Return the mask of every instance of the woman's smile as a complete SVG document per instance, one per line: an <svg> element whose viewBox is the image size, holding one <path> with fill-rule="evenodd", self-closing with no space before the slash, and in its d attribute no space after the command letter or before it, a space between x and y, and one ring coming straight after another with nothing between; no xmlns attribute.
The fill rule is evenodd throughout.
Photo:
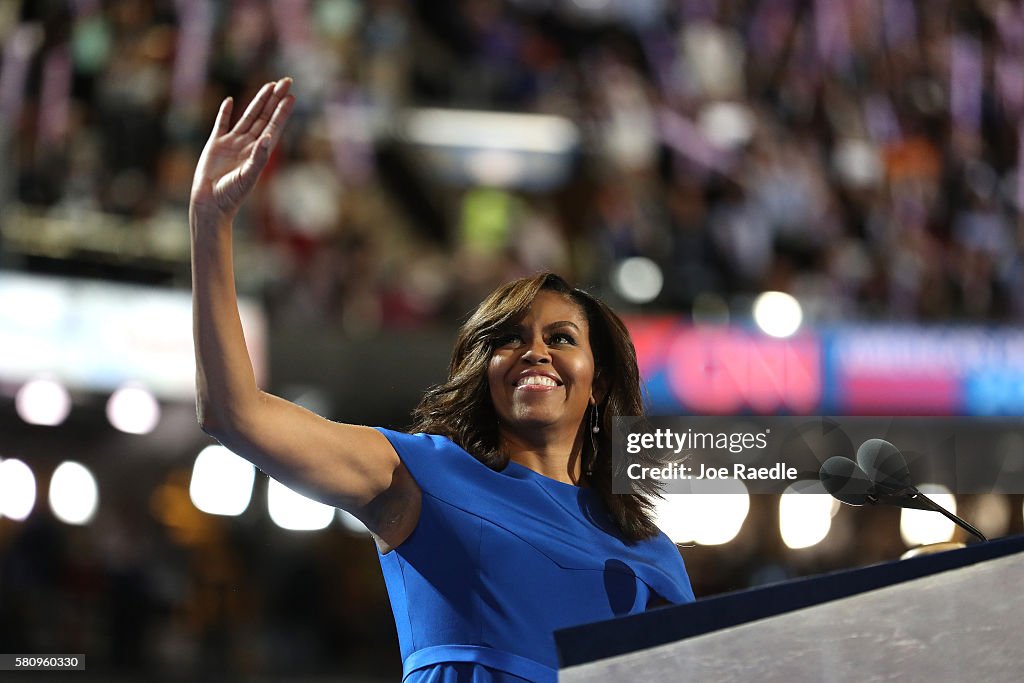
<svg viewBox="0 0 1024 683"><path fill-rule="evenodd" d="M551 374L542 373L534 371L525 371L516 382L515 386L517 391L532 392L546 392L553 391L562 386L561 382Z"/></svg>

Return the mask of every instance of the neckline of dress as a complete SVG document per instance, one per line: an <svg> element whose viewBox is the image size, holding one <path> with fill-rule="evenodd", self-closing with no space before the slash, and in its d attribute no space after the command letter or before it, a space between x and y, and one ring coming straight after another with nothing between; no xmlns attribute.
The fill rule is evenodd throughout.
<svg viewBox="0 0 1024 683"><path fill-rule="evenodd" d="M596 491L590 487L582 487L575 484L568 483L549 477L510 459L506 467L501 473L518 478L528 478L544 486L550 490L573 494L576 495L583 491L583 495L591 495Z"/></svg>

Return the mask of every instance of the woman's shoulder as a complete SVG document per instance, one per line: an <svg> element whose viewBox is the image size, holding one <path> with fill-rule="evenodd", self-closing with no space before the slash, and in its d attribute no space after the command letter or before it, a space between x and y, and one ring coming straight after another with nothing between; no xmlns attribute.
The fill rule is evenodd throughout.
<svg viewBox="0 0 1024 683"><path fill-rule="evenodd" d="M491 470L448 437L443 435L424 433L409 433L378 427L377 429L387 438L403 463L421 488L428 493L435 494L441 491L449 491L460 485L486 475Z"/></svg>
<svg viewBox="0 0 1024 683"><path fill-rule="evenodd" d="M383 427L374 427L388 439L400 457L405 452L431 454L460 453L469 454L448 437L443 435L419 432L415 433L395 430Z"/></svg>

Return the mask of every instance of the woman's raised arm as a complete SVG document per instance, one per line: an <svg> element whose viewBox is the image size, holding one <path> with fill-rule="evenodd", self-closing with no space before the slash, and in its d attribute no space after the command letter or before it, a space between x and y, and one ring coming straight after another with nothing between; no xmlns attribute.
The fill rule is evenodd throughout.
<svg viewBox="0 0 1024 683"><path fill-rule="evenodd" d="M237 305L232 256L232 224L239 207L252 190L282 132L295 100L288 92L292 81L284 79L263 86L236 124L230 125L233 106L230 97L221 106L213 130L200 158L193 181L189 214L192 252L193 314L198 419L205 431L279 481L321 501L348 510L362 520L384 548L397 545L413 530L419 515L420 491L386 438L373 428L336 423L258 389L245 343Z"/></svg>

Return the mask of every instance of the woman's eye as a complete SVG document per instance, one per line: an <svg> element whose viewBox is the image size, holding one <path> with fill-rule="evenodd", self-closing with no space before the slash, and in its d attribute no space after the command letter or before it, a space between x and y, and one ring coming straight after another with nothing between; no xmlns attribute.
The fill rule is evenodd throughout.
<svg viewBox="0 0 1024 683"><path fill-rule="evenodd" d="M497 347L501 347L511 345L521 341L521 336L516 333L507 333L496 337L493 344Z"/></svg>
<svg viewBox="0 0 1024 683"><path fill-rule="evenodd" d="M568 333L561 332L552 334L551 341L554 343L566 343L575 345L576 342L574 337Z"/></svg>

